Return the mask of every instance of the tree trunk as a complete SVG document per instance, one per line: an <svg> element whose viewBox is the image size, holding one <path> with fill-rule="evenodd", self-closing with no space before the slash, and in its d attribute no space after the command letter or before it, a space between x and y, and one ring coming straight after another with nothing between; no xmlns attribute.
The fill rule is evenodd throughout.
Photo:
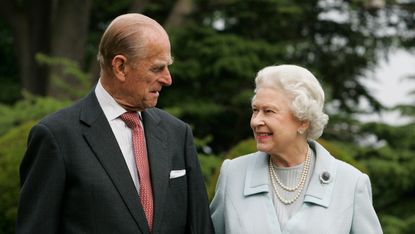
<svg viewBox="0 0 415 234"><path fill-rule="evenodd" d="M51 38L51 56L56 57L63 57L71 60L77 63L80 69L84 70L85 47L88 35L88 30L90 15L92 4L92 0L57 0L52 11L53 16L52 17L53 20ZM65 73L62 66L55 66L51 68L50 78L52 82L48 89L48 95L63 98L77 98L67 91L56 85L53 79L58 79L63 82L66 86L76 90L82 88L81 82L77 78L72 75Z"/></svg>
<svg viewBox="0 0 415 234"><path fill-rule="evenodd" d="M0 8L0 13L9 24L11 26L13 34L15 51L21 79L22 89L37 95L45 95L47 88L47 67L39 65L35 60L35 55L40 52L48 54L50 50L49 44L50 27L50 0L44 0L41 4L37 1L31 1L24 4L16 1L5 1Z"/></svg>
<svg viewBox="0 0 415 234"><path fill-rule="evenodd" d="M149 0L135 0L133 1L132 1L129 7L129 11L131 12L138 13L142 13L142 12L148 4L149 2Z"/></svg>
<svg viewBox="0 0 415 234"><path fill-rule="evenodd" d="M169 28L176 28L181 26L184 24L186 16L187 16L192 12L193 8L193 0L178 0L172 10L171 10L169 15L165 23L164 22L164 27L168 29Z"/></svg>

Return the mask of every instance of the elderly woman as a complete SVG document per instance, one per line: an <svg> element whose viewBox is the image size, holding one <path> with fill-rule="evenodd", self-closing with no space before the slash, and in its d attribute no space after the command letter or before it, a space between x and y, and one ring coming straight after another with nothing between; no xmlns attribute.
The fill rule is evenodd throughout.
<svg viewBox="0 0 415 234"><path fill-rule="evenodd" d="M324 93L317 79L307 69L294 65L268 66L259 71L255 80L256 85L255 94L252 100L252 115L250 124L255 138L258 152L225 161L222 166L214 198L211 204L212 217L217 234L229 233L276 234L280 233L335 234L350 233L375 234L382 233L380 224L372 204L371 187L368 176L347 163L335 159L325 148L315 141L321 136L329 117L323 111Z"/></svg>

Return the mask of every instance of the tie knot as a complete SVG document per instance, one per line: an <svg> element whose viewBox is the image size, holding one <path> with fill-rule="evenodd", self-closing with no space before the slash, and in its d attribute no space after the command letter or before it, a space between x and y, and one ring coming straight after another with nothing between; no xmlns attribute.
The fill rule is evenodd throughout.
<svg viewBox="0 0 415 234"><path fill-rule="evenodd" d="M134 129L136 127L140 127L140 121L138 117L136 112L124 112L120 117L126 124L129 128Z"/></svg>

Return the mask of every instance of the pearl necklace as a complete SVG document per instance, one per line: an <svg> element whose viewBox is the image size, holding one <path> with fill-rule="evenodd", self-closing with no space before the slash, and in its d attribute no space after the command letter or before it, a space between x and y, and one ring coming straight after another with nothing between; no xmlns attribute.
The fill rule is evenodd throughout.
<svg viewBox="0 0 415 234"><path fill-rule="evenodd" d="M306 158L303 169L301 175L299 183L295 186L291 188L283 184L278 177L273 168L272 163L271 157L269 157L269 170L272 186L277 197L283 204L287 205L291 204L296 201L299 197L304 187L305 183L307 179L310 166L311 158L311 152L309 148L309 146L307 149ZM282 188L284 190L289 192L293 192L297 190L297 192L294 197L295 198L289 199L287 199L283 198L281 194L279 193L277 188L278 186Z"/></svg>

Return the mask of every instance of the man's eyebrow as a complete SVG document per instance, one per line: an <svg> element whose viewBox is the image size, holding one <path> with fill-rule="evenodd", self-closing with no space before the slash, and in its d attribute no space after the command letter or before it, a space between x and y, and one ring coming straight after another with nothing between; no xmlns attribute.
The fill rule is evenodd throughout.
<svg viewBox="0 0 415 234"><path fill-rule="evenodd" d="M174 57L170 57L168 64L168 65L172 65L174 61Z"/></svg>

